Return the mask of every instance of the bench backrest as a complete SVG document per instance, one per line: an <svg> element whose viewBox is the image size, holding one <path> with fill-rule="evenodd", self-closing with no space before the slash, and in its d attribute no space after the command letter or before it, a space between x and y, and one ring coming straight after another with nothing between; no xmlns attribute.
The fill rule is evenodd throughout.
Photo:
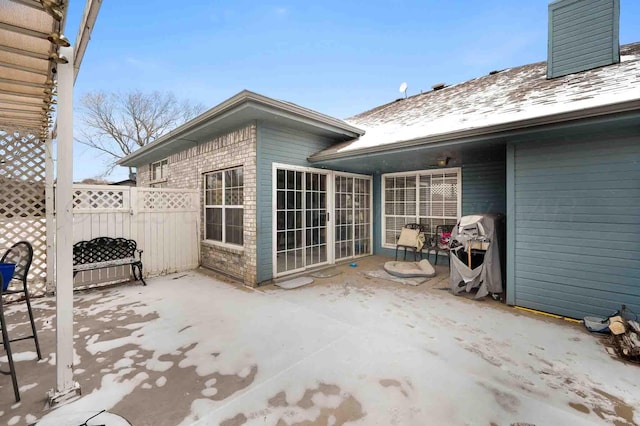
<svg viewBox="0 0 640 426"><path fill-rule="evenodd" d="M98 237L89 241L81 241L73 245L73 264L78 265L109 261L127 258L134 257L135 251L137 247L136 241L123 238Z"/></svg>
<svg viewBox="0 0 640 426"><path fill-rule="evenodd" d="M33 257L33 247L28 241L20 241L6 251L0 260L0 263L15 263L16 266L13 278L24 281L27 278Z"/></svg>

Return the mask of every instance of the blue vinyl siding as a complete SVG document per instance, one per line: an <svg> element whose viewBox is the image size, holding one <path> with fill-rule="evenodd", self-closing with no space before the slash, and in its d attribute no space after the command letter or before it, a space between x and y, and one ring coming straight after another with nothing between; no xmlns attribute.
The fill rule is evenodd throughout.
<svg viewBox="0 0 640 426"><path fill-rule="evenodd" d="M548 77L552 78L611 64L619 61L619 38L618 33L620 0L562 0L554 2L549 5L548 61Z"/></svg>
<svg viewBox="0 0 640 426"><path fill-rule="evenodd" d="M503 158L502 160L490 163L478 164L474 164L463 166L462 175L462 216L483 213L506 213L505 162Z"/></svg>
<svg viewBox="0 0 640 426"><path fill-rule="evenodd" d="M608 315L625 304L635 311L640 313L640 134L617 136L607 135L583 137L569 142L565 139L516 144L514 161L515 253L514 278L515 304L580 319L587 315Z"/></svg>
<svg viewBox="0 0 640 426"><path fill-rule="evenodd" d="M311 155L337 142L328 138L281 127L276 128L258 121L257 164L257 210L258 214L257 259L257 279L259 283L273 278L273 258L272 245L273 241L272 228L273 213L272 198L272 163L279 163L313 167L306 159Z"/></svg>

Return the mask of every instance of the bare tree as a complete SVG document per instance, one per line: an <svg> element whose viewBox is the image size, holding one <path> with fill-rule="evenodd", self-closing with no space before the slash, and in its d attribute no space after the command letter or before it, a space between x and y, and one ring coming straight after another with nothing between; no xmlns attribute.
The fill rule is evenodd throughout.
<svg viewBox="0 0 640 426"><path fill-rule="evenodd" d="M172 92L161 93L157 91L147 93L136 90L126 93L89 92L81 98L81 121L83 125L77 141L99 151L108 157L106 175L112 172L117 160L148 144L169 131L198 115L204 110L204 106L187 100L178 100Z"/></svg>

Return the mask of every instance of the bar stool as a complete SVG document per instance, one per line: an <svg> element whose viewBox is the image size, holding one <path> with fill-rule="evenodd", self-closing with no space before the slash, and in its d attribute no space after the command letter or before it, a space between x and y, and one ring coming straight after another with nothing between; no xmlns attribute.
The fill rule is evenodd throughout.
<svg viewBox="0 0 640 426"><path fill-rule="evenodd" d="M0 263L12 263L16 264L13 280L22 281L22 288L3 290L0 286L0 320L2 331L3 345L7 354L14 390L16 402L20 401L19 391L16 376L11 347L10 343L28 339L34 339L38 359L42 359L32 308L30 302L29 292L27 282L28 273L33 259L33 249L30 243L22 241L15 244L5 252L0 261ZM23 293L27 306L32 332L30 336L23 336L12 339L9 338L6 321L4 313L4 296Z"/></svg>

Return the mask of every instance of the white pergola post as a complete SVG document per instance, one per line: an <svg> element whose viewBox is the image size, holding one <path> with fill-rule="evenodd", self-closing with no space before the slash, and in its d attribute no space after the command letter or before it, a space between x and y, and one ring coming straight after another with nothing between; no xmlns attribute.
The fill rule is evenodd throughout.
<svg viewBox="0 0 640 426"><path fill-rule="evenodd" d="M45 142L45 203L46 225L46 293L54 291L55 275L55 232L54 179L53 142L51 134L49 134Z"/></svg>
<svg viewBox="0 0 640 426"><path fill-rule="evenodd" d="M68 60L68 64L58 64L57 154L57 178L55 203L56 207L56 255L55 260L56 270L56 387L52 399L54 403L63 400L67 395L74 394L79 390L79 386L73 379L73 265L72 258L73 236L73 128L73 90L74 80L73 47L60 47L60 56L64 56Z"/></svg>

